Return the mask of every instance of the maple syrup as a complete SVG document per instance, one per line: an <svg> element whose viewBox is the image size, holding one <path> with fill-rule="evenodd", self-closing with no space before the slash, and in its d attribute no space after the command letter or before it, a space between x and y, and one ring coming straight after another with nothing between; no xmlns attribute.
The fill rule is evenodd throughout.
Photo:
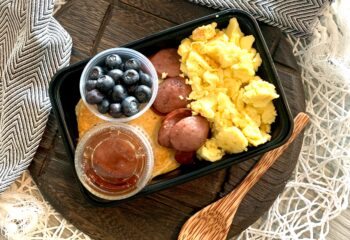
<svg viewBox="0 0 350 240"><path fill-rule="evenodd" d="M81 161L80 159L81 166L76 166L78 175L85 187L96 196L104 198L123 198L123 196L129 195L136 191L140 190L140 185L145 185L145 180L150 177L152 170L150 172L150 164L153 168L153 154L149 143L147 138L142 136L142 132L133 127L123 124L107 124L108 127L97 126L101 129L89 135L82 140L84 146L80 147ZM76 159L79 155L77 147ZM152 157L152 164L148 163ZM80 170L82 174L79 176Z"/></svg>

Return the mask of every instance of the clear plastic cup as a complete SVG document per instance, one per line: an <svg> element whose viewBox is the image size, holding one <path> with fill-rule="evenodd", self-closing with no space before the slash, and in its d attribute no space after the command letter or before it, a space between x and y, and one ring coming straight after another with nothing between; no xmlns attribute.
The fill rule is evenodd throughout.
<svg viewBox="0 0 350 240"><path fill-rule="evenodd" d="M109 200L118 200L127 198L134 195L144 188L151 179L154 163L153 151L149 140L143 130L137 127L121 123L104 123L91 128L80 140L75 153L75 168L79 179L83 186L92 194L102 199Z"/></svg>
<svg viewBox="0 0 350 240"><path fill-rule="evenodd" d="M148 58L139 52L132 49L126 48L113 48L101 52L96 55L88 62L83 71L80 80L80 94L82 99L84 103L90 111L100 118L107 121L120 122L127 122L137 118L150 108L154 101L156 97L158 89L158 78L157 73L153 65ZM94 66L101 66L104 62L106 57L111 54L118 54L122 58L123 62L128 59L135 58L140 61L141 65L141 70L146 73L149 74L152 80L152 95L150 101L146 103L142 103L140 106L140 111L136 114L128 117L126 116L118 118L114 118L107 113L106 114L102 114L97 110L97 106L87 103L86 99L86 95L87 91L85 87L87 79L89 81L89 74L91 70Z"/></svg>

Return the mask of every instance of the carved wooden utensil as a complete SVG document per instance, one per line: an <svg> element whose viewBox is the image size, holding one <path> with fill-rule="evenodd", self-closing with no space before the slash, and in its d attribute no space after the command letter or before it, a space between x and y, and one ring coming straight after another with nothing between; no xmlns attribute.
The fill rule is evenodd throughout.
<svg viewBox="0 0 350 240"><path fill-rule="evenodd" d="M270 151L264 154L247 176L239 185L238 187L221 199L207 206L198 212L189 219L187 221L183 226L178 237L178 240L221 240L226 239L235 214L241 202L245 196L254 185L273 164L289 145L294 140L307 124L309 120L308 114L300 113L294 118L294 128L291 136L287 142L280 147Z"/></svg>

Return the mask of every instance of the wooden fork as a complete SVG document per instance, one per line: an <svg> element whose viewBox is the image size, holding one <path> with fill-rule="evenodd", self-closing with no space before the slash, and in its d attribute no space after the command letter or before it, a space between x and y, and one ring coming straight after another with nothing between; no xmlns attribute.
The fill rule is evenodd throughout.
<svg viewBox="0 0 350 240"><path fill-rule="evenodd" d="M239 185L238 187L221 199L207 206L188 219L182 228L178 237L178 240L222 240L226 238L236 212L241 202L245 196L254 185L273 164L289 145L294 140L307 124L309 120L308 114L300 113L294 118L294 128L291 136L287 142L280 147L270 151L264 154L247 176Z"/></svg>

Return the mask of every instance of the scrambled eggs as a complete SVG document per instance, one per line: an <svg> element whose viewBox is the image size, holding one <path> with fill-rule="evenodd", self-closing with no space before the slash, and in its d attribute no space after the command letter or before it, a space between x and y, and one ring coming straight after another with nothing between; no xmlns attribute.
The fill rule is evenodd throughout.
<svg viewBox="0 0 350 240"><path fill-rule="evenodd" d="M195 114L199 114L208 119L211 125L211 136L197 152L199 158L210 161L216 161L221 159L225 153L237 153L246 151L248 146L257 146L270 140L270 126L275 121L276 113L272 100L279 97L274 86L255 75L262 62L259 54L252 46L255 40L252 35L246 36L242 33L236 19L232 17L227 28L221 31L215 28L218 24L214 23L196 28L189 38L183 39L177 53L181 56L181 70L187 78L187 83L191 85L192 91L189 97L192 101L189 106Z"/></svg>

